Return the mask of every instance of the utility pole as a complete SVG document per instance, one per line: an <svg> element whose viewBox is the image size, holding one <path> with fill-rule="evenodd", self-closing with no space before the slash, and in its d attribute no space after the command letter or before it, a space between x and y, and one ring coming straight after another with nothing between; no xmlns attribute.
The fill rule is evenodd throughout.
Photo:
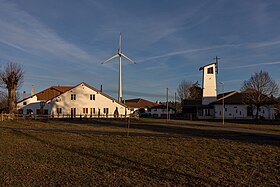
<svg viewBox="0 0 280 187"><path fill-rule="evenodd" d="M168 110L169 106L168 108L168 87L166 90L166 102L167 112L166 110L167 118L167 122L169 118L168 115L169 115Z"/></svg>
<svg viewBox="0 0 280 187"><path fill-rule="evenodd" d="M174 98L175 102L175 116L177 112L176 103L176 91L175 94L175 100Z"/></svg>
<svg viewBox="0 0 280 187"><path fill-rule="evenodd" d="M222 98L223 96L222 103L222 109L223 107L222 112L222 123L224 126L225 118L224 120L225 116L225 108L224 95L224 82L220 82L221 86L222 84L222 90L223 94Z"/></svg>
<svg viewBox="0 0 280 187"><path fill-rule="evenodd" d="M221 59L216 56L217 57L213 58L215 60L216 68L216 72L218 75L218 61Z"/></svg>

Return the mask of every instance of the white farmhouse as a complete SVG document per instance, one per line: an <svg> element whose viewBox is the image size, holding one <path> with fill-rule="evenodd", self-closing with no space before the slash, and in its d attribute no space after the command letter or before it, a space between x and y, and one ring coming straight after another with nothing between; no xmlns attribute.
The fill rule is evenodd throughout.
<svg viewBox="0 0 280 187"><path fill-rule="evenodd" d="M73 117L71 118L80 117L126 117L129 112L127 108L124 104L119 102L113 98L107 95L101 91L83 82L73 87L69 86L53 86L46 89L40 92L29 97L24 99L17 104L17 108L19 112L24 115L36 114L40 115L44 114L46 115L50 115L54 117Z"/></svg>

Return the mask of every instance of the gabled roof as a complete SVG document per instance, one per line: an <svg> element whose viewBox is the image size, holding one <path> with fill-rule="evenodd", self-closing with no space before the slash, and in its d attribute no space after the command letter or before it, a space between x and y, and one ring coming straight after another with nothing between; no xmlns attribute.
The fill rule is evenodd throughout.
<svg viewBox="0 0 280 187"><path fill-rule="evenodd" d="M72 88L74 87L72 86L52 86L52 88L57 90L63 93L71 89Z"/></svg>
<svg viewBox="0 0 280 187"><path fill-rule="evenodd" d="M167 106L162 104L159 105L151 107L151 109L167 109ZM173 108L173 107L168 107L168 109L176 110Z"/></svg>
<svg viewBox="0 0 280 187"><path fill-rule="evenodd" d="M217 104L222 104L224 99L224 102L227 104L244 104L243 99L243 94L235 91L230 92L224 93L224 98L221 93L220 95L219 93L219 97L218 100L214 101L215 102L210 103L210 105Z"/></svg>
<svg viewBox="0 0 280 187"><path fill-rule="evenodd" d="M60 95L63 93L64 93L74 87L72 86L52 86L48 88L35 94L28 97L18 102L21 102L33 97L33 96L37 96L37 100L40 101L46 101L51 100L51 99Z"/></svg>
<svg viewBox="0 0 280 187"><path fill-rule="evenodd" d="M138 98L136 99L125 100L125 105L131 108L150 108L154 106L156 106L160 105L154 102L149 101L141 98Z"/></svg>
<svg viewBox="0 0 280 187"><path fill-rule="evenodd" d="M37 100L39 101L43 101L47 102L50 101L55 98L65 93L70 90L75 88L82 84L95 91L102 95L119 104L125 107L128 107L122 103L118 101L112 97L102 92L98 89L84 82L82 82L75 86L52 86L46 89L31 96L27 98L20 101L18 102L21 102L34 96L37 96Z"/></svg>
<svg viewBox="0 0 280 187"><path fill-rule="evenodd" d="M205 65L199 68L199 70L203 70L204 67L212 65L218 65L215 63L211 63L206 65Z"/></svg>
<svg viewBox="0 0 280 187"><path fill-rule="evenodd" d="M182 107L198 107L202 106L202 99L184 99L182 102Z"/></svg>
<svg viewBox="0 0 280 187"><path fill-rule="evenodd" d="M93 90L106 97L119 104L125 107L127 107L124 103L120 102L114 98L108 95L103 92L100 92L102 91L84 82L81 83L74 87L80 86L78 85L83 84L89 88Z"/></svg>

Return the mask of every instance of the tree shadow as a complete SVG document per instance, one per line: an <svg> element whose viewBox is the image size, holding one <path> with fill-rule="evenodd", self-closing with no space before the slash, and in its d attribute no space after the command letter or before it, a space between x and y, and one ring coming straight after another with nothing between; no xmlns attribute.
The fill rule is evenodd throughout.
<svg viewBox="0 0 280 187"><path fill-rule="evenodd" d="M212 126L200 124L195 124L180 126L173 126L157 123L146 123L132 122L130 125L130 129L135 129L148 131L155 132L155 134L151 133L129 133L130 136L157 136L180 137L198 137L214 139L223 139L244 142L250 143L261 144L261 145L266 144L276 146L280 146L280 135L265 133L251 131L250 129L243 129L237 130L239 129L232 130L231 127L227 128L222 126ZM117 121L97 121L96 123L103 125L101 126L115 127L126 128L126 123ZM208 127L206 128L195 128L195 126L202 127Z"/></svg>
<svg viewBox="0 0 280 187"><path fill-rule="evenodd" d="M187 173L183 173L170 168L164 168L155 166L137 161L132 160L124 156L122 156L108 152L99 150L93 154L88 151L84 148L74 147L68 147L53 143L42 139L34 135L29 134L17 129L11 129L14 134L23 136L35 141L39 142L44 145L46 145L66 151L77 154L83 157L87 157L97 159L102 162L106 165L112 165L121 168L139 172L143 175L148 178L153 178L157 180L162 182L167 181L167 177L168 176L173 176L174 178L168 180L168 182L176 183L180 184L180 179L184 179L185 183L190 185L200 183L208 184L216 186L218 183L212 179L204 177L202 177ZM94 172L102 177L104 173L96 169L92 168Z"/></svg>

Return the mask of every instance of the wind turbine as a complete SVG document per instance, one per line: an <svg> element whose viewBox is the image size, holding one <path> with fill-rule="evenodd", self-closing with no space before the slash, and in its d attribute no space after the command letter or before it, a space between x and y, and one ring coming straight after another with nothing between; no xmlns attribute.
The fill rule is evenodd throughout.
<svg viewBox="0 0 280 187"><path fill-rule="evenodd" d="M103 64L104 64L114 59L115 58L119 57L119 84L118 97L118 101L121 102L122 102L122 57L123 57L129 61L135 64L138 64L132 60L121 52L121 47L122 33L120 33L120 36L118 45L118 49L117 54L116 54L108 59L100 63Z"/></svg>

